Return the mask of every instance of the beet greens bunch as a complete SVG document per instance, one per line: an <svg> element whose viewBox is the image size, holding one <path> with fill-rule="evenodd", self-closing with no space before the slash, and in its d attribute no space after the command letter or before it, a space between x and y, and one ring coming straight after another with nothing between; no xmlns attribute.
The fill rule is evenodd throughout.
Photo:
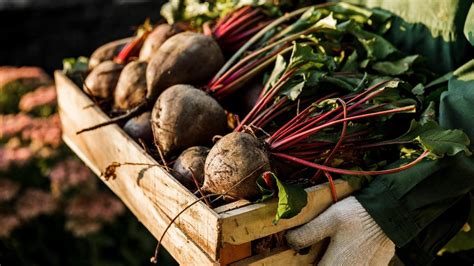
<svg viewBox="0 0 474 266"><path fill-rule="evenodd" d="M428 91L419 92L433 75L422 65L422 58L416 55L406 56L376 32L383 33L389 25L389 16L345 4L304 8L285 17L285 21L294 14L303 14L290 25L284 25L279 33L265 36L271 28L284 21L276 20L256 35L256 39L250 40L221 70L208 85L209 92L218 99L224 98L238 89L244 89L248 81L264 72L273 63L274 69L264 76L265 84L252 110L241 120L232 133L224 137L212 148L206 161L204 191L215 193L224 193L235 198L255 198L259 188L267 197L277 193L281 203L277 212L276 219L293 217L307 204L304 189L295 189L294 183L307 184L321 183L324 176L329 182L334 202L337 198L333 178L355 179L362 183L373 176L399 172L414 166L424 159L435 159L463 151L468 153L469 139L461 130L442 130L433 118L421 121L422 111L432 112L433 104L428 105L424 100L432 92ZM251 46L255 49L234 62L243 51ZM237 182L243 182L235 190L228 192ZM260 164L267 165L251 175ZM237 151L231 155L222 153L229 150ZM236 172L232 172L233 166L240 169Z"/></svg>

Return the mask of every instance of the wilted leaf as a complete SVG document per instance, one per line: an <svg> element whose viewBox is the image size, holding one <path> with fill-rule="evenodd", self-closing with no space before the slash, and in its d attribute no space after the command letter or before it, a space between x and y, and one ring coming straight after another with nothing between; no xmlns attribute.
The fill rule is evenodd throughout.
<svg viewBox="0 0 474 266"><path fill-rule="evenodd" d="M314 27L318 28L335 29L336 29L337 20L335 19L334 18L332 13L328 16L320 20L315 23Z"/></svg>
<svg viewBox="0 0 474 266"><path fill-rule="evenodd" d="M271 74L268 81L271 88L272 87L273 87L278 79L280 78L286 69L287 64L283 56L279 54L276 59L275 64L275 65Z"/></svg>
<svg viewBox="0 0 474 266"><path fill-rule="evenodd" d="M280 94L285 95L291 100L293 101L296 100L301 93L305 85L305 81L302 81L296 84L288 83L284 84L286 85L282 89L280 93Z"/></svg>

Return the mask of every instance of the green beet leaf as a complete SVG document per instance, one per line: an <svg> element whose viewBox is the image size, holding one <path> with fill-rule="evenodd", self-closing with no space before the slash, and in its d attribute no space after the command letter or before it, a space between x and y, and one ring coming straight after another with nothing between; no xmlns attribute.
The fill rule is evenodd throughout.
<svg viewBox="0 0 474 266"><path fill-rule="evenodd" d="M290 81L283 87L280 94L285 95L291 100L293 101L296 100L303 90L303 89L305 85L305 81L297 82L295 85L295 83Z"/></svg>
<svg viewBox="0 0 474 266"><path fill-rule="evenodd" d="M262 192L262 198L259 200L260 202L272 198L278 192L278 200L277 211L273 223L276 224L278 223L280 219L288 219L293 217L300 213L300 212L307 204L307 195L306 191L302 188L298 186L294 185L286 184L280 181L276 176L276 175L270 172L265 172L257 181L258 186Z"/></svg>
<svg viewBox="0 0 474 266"><path fill-rule="evenodd" d="M430 157L434 159L442 158L446 155L451 156L455 155L460 152L464 151L467 156L472 155L468 147L470 143L468 136L461 130L455 129L442 129L434 120L427 120L422 124L414 120L412 120L409 130L403 135L397 139L398 141L415 142L419 143L424 150L430 151Z"/></svg>
<svg viewBox="0 0 474 266"><path fill-rule="evenodd" d="M443 130L438 128L424 132L418 137L416 139L422 146L425 150L429 150L434 158L441 158L446 155L451 156L455 155L460 152L464 151L467 156L472 155L468 148L470 141L466 134L461 130L456 129L452 130Z"/></svg>
<svg viewBox="0 0 474 266"><path fill-rule="evenodd" d="M359 26L354 26L350 31L358 40L363 46L367 53L367 58L370 59L380 60L384 59L388 56L398 51L392 44L382 37L376 34L362 30Z"/></svg>
<svg viewBox="0 0 474 266"><path fill-rule="evenodd" d="M411 55L395 61L385 61L374 63L372 67L373 69L382 74L387 75L395 76L404 74L412 70L413 63L414 64L421 57L418 55Z"/></svg>
<svg viewBox="0 0 474 266"><path fill-rule="evenodd" d="M287 69L288 70L297 68L302 70L303 72L309 69L320 69L324 66L330 70L334 70L336 67L335 63L332 57L319 53L315 53L313 49L310 45L306 44L297 43L295 42L293 46L292 54L291 55Z"/></svg>

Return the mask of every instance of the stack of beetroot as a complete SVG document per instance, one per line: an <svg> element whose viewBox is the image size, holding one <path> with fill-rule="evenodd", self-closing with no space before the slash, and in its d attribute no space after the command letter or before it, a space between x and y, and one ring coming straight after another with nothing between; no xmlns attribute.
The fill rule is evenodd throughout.
<svg viewBox="0 0 474 266"><path fill-rule="evenodd" d="M374 176L402 171L425 159L435 159L462 151L469 153L467 136L460 130L443 130L437 126L435 111L437 97L442 89L428 82L435 77L424 65L421 56L403 54L381 36L390 28L390 15L379 10L373 10L342 3L332 3L277 11L267 6L238 6L221 17L202 21L191 17L171 25L163 24L152 27L148 22L141 26L134 37L109 43L97 49L89 60L89 69L83 85L84 91L106 112L113 117L110 122L84 129L80 134L111 123L123 124L125 131L165 163L174 165L170 173L191 190L204 194L225 195L225 200L266 198L270 195L298 198L287 214L281 212L278 217L289 218L306 205L306 195L302 188L328 180L333 190L333 198L337 201L332 179L344 178L359 186Z"/></svg>

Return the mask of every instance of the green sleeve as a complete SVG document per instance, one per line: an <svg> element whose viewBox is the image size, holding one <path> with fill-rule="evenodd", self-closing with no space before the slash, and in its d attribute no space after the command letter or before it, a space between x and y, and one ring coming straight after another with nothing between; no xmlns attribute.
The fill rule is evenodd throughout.
<svg viewBox="0 0 474 266"><path fill-rule="evenodd" d="M452 71L467 61L465 55L472 51L473 49L469 42L470 40L474 46L473 32L474 24L474 8L471 0L354 0L343 0L346 2L363 5L372 8L380 8L390 12L394 15L391 27L384 37L390 41L400 50L410 54L420 54L424 56L433 70L439 73L444 73Z"/></svg>
<svg viewBox="0 0 474 266"><path fill-rule="evenodd" d="M387 235L399 248L408 244L433 222L455 206L469 193L474 190L474 156L467 157L463 154L459 154L453 157L446 157L436 161L428 160L424 161L414 167L399 173L388 175L379 176L367 187L357 193L356 197L367 210ZM441 95L439 112L440 124L443 128L463 129L472 141L474 138L474 60L471 60L453 73L453 75L448 82L448 90ZM464 214L455 214L450 216L454 220L458 216L464 216Z"/></svg>

